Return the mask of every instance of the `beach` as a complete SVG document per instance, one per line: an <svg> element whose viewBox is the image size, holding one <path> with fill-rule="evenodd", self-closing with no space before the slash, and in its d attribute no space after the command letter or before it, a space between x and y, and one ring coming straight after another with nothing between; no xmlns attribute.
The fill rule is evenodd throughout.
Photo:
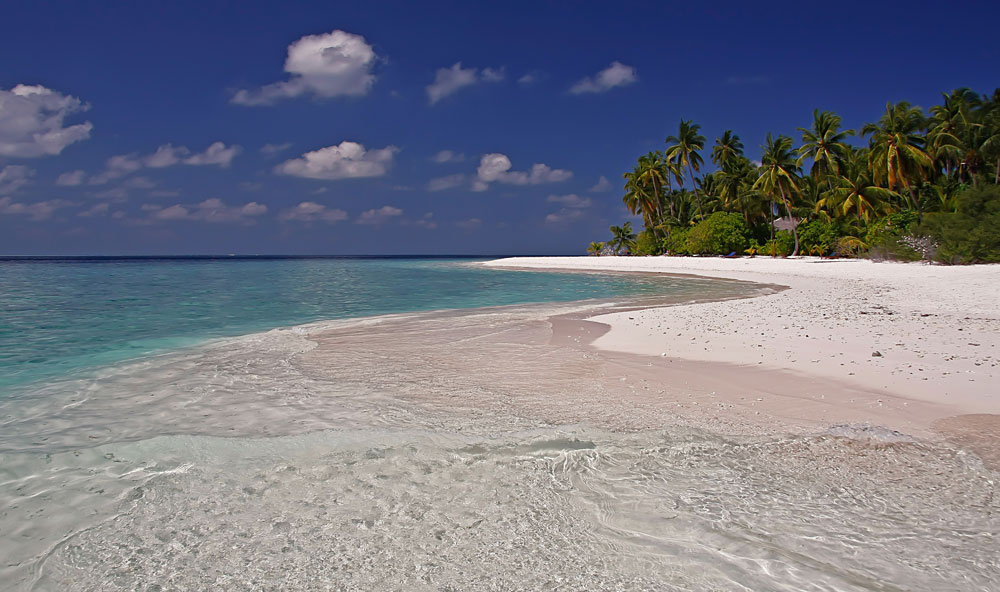
<svg viewBox="0 0 1000 592"><path fill-rule="evenodd" d="M866 260L801 258L542 257L505 259L489 262L487 266L529 269L685 274L780 285L790 288L754 298L641 309L589 316L590 321L607 325L609 330L591 343L596 349L678 361L705 363L702 383L713 384L722 376L731 377L731 392L706 398L706 388L692 388L700 405L723 396L742 410L753 405L753 416L783 419L787 427L860 421L924 435L934 431L977 438L977 449L996 462L996 452L983 448L991 438L980 432L1000 433L1000 317L999 266L935 266L923 264L879 263ZM776 390L785 394L777 399L767 396ZM765 379L750 370L767 372Z"/></svg>
<svg viewBox="0 0 1000 592"><path fill-rule="evenodd" d="M996 315L987 296L996 276L991 268L943 268L848 261L627 258L547 258L482 261L323 262L157 263L141 269L186 286L193 273L220 278L219 295L259 286L244 277L287 277L286 287L312 280L291 302L317 302L320 276L334 304L357 299L358 286L339 278L371 271L368 301L398 293L399 307L224 337L26 386L0 403L0 547L1 590L188 589L642 590L994 590L1000 568L994 548L1000 533L992 394ZM157 310L183 320L191 300L157 301ZM443 308L436 299L470 287L465 308ZM963 377L978 390L957 387L948 362L976 370ZM416 310L413 287L435 285L423 310ZM910 363L915 376L933 371L926 381L891 373ZM932 298L936 281L946 296ZM93 318L110 317L102 304Z"/></svg>

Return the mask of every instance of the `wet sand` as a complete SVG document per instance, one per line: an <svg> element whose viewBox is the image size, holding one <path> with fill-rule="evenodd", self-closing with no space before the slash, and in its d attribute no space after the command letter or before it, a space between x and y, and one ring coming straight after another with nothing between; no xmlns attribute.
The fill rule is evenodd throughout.
<svg viewBox="0 0 1000 592"><path fill-rule="evenodd" d="M781 260L768 259L570 257L566 258L515 258L490 262L488 266L530 269L687 274L788 286L754 298L584 315L592 324L592 347L606 356L632 354L645 361L643 389L658 394L664 384L680 382L689 385L689 401L658 397L646 404L699 407L688 419L717 415L715 421L776 430L792 430L846 422L879 425L924 437L943 436L978 453L985 459L996 459L1000 428L1000 308L995 289L1000 285L1000 266L951 267L808 258ZM623 356L621 363L641 367L643 363Z"/></svg>

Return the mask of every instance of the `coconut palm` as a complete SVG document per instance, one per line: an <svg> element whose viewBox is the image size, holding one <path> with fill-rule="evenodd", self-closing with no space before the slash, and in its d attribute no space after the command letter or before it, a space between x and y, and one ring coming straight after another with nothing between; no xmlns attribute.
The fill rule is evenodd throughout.
<svg viewBox="0 0 1000 592"><path fill-rule="evenodd" d="M648 198L643 204L643 210L649 223L647 227L655 234L655 226L658 222L653 221L662 218L661 199L664 184L669 184L669 173L665 165L664 155L660 151L651 152L639 158L638 165L635 170L635 181L652 191L647 192Z"/></svg>
<svg viewBox="0 0 1000 592"><path fill-rule="evenodd" d="M700 125L681 119L677 136L668 136L665 141L668 146L666 157L680 166L688 168L688 178L692 184L698 205L699 218L704 218L700 196L695 185L694 172L699 171L701 166L704 162L699 152L704 148L705 137L699 134Z"/></svg>
<svg viewBox="0 0 1000 592"><path fill-rule="evenodd" d="M711 159L720 169L724 169L728 163L732 162L737 157L743 156L743 145L739 137L731 130L726 129L721 137L716 138L712 151Z"/></svg>
<svg viewBox="0 0 1000 592"><path fill-rule="evenodd" d="M921 110L904 101L894 105L889 102L886 106L886 112L877 123L866 124L862 130L863 135L870 135L870 166L876 183L884 183L889 190L905 189L910 198L910 206L914 208L922 215L922 209L913 186L914 182L925 179L932 160L924 149L926 142L919 132L924 127L924 119Z"/></svg>
<svg viewBox="0 0 1000 592"><path fill-rule="evenodd" d="M833 181L834 185L816 204L816 211L825 210L833 217L845 217L852 214L867 224L873 215L890 209L890 200L901 200L902 196L897 192L879 186L874 183L864 153L860 153L845 164L843 172Z"/></svg>
<svg viewBox="0 0 1000 592"><path fill-rule="evenodd" d="M621 226L611 226L609 229L612 234L612 240L607 243L615 254L619 254L624 248L627 251L634 249L636 236L633 230L631 222L627 221Z"/></svg>
<svg viewBox="0 0 1000 592"><path fill-rule="evenodd" d="M932 115L929 121L930 126L927 138L927 152L944 167L947 177L952 177L953 171L958 171L961 176L961 164L969 146L973 109L980 101L978 96L967 87L954 90L949 94L942 93L944 100L943 104L934 106L930 109Z"/></svg>
<svg viewBox="0 0 1000 592"><path fill-rule="evenodd" d="M772 197L774 201L779 197L792 224L792 228L795 244L792 256L797 255L799 250L799 237L791 209L791 200L793 196L800 193L798 186L799 173L797 164L792 152L792 139L780 134L776 139L768 132L761 161L762 165L759 170L760 175L753 187Z"/></svg>
<svg viewBox="0 0 1000 592"><path fill-rule="evenodd" d="M799 157L796 163L800 168L806 159L812 159L813 163L810 170L811 176L818 181L839 174L842 165L849 155L851 148L845 142L846 138L854 133L853 130L838 131L841 125L841 118L833 112L814 110L813 115L814 120L812 129L800 127L796 129L801 132L803 144L797 150Z"/></svg>
<svg viewBox="0 0 1000 592"><path fill-rule="evenodd" d="M595 256L600 256L601 252L605 246L605 242L599 242L595 241L590 243L588 247L588 254Z"/></svg>

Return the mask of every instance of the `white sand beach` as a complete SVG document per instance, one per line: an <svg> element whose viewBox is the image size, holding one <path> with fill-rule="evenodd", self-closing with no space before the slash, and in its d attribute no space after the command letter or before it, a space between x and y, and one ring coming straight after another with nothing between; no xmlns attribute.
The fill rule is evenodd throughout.
<svg viewBox="0 0 1000 592"><path fill-rule="evenodd" d="M714 363L718 372L731 374L747 368L772 371L775 383L791 381L807 385L814 379L832 380L845 386L843 393L801 391L804 398L820 404L794 411L805 419L811 413L823 413L819 421L864 421L914 431L955 422L947 418L964 415L963 429L1000 413L1000 266L945 266L823 259L615 257L543 257L506 259L488 262L487 266L545 269L688 274L782 285L791 289L755 298L664 307L597 315L588 320L609 324L610 330L591 344L598 349L676 360ZM754 406L779 415L791 415L786 399L770 410L765 396ZM1000 415L984 420L995 428Z"/></svg>

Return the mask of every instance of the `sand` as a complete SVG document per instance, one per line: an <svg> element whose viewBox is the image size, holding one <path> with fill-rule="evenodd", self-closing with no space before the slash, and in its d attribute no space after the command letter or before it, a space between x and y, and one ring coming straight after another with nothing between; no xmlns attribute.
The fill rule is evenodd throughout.
<svg viewBox="0 0 1000 592"><path fill-rule="evenodd" d="M820 381L844 386L835 393L828 386L818 395L803 387L803 399L815 402L791 414L781 409L787 401L767 413L820 421L861 421L919 432L935 426L955 437L956 416L975 416L978 435L996 433L989 425L1000 427L1000 300L1000 266L946 266L809 258L793 258L545 257L504 259L485 263L489 267L687 274L781 285L790 289L757 298L653 308L591 316L589 321L606 324L610 329L590 344L598 350L689 362L707 363L705 381L714 373L737 375L743 370L759 384L762 369L787 391L789 381L806 385ZM830 405L844 413L830 412Z"/></svg>

